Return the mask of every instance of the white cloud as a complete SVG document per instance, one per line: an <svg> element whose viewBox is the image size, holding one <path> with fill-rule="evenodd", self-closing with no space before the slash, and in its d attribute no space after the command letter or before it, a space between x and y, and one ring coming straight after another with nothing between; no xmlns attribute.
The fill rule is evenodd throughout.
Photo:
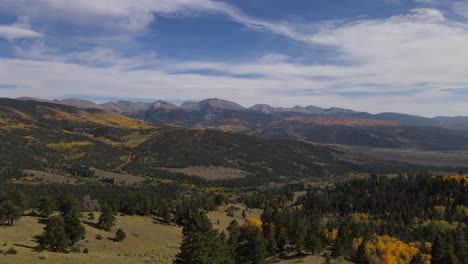
<svg viewBox="0 0 468 264"><path fill-rule="evenodd" d="M54 19L81 26L92 26L97 24L112 31L121 30L132 33L144 31L154 20L154 14L170 16L184 16L201 13L221 13L251 29L271 32L314 46L320 46L340 54L335 60L339 64L305 64L295 62L284 54L272 54L242 62L221 61L159 61L156 55L121 56L117 51L102 46L63 54L39 41L30 46L16 47L16 52L22 59L0 59L0 81L19 86L2 92L2 96L17 96L60 97L72 95L131 98L186 99L201 99L209 97L219 97L237 101L247 106L256 103L268 103L278 106L308 105L313 104L324 107L338 106L373 112L396 111L428 115L468 115L465 102L461 102L449 92L468 87L468 60L468 25L448 20L441 11L434 9L417 9L408 14L382 19L363 19L355 21L336 21L304 26L281 22L274 22L253 18L230 5L218 1L200 0L113 0L78 1L52 0L38 0L33 6L27 0L0 0L0 7L14 8L17 14L35 20ZM224 73L218 76L195 74L173 74L195 70L209 70ZM354 93L369 94L369 96L346 98L346 94ZM256 74L257 78L239 77Z"/></svg>
<svg viewBox="0 0 468 264"><path fill-rule="evenodd" d="M10 40L25 38L37 38L42 37L42 34L26 28L23 28L18 25L0 25L0 38L4 38Z"/></svg>
<svg viewBox="0 0 468 264"><path fill-rule="evenodd" d="M276 23L254 18L245 14L235 7L221 1L203 0L89 0L84 0L80 1L70 0L38 0L33 3L28 0L0 0L0 7L15 12L18 16L26 17L32 21L57 20L79 26L94 28L104 28L108 30L108 33L115 34L116 32L135 33L143 32L155 20L155 15L170 16L188 16L197 15L201 13L211 13L224 14L234 21L244 25L249 29L267 31L301 41L305 41L302 30L285 22Z"/></svg>

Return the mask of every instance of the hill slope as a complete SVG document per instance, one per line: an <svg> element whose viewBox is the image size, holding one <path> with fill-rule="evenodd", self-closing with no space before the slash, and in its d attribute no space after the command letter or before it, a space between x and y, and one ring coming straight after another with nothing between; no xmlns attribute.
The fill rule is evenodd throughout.
<svg viewBox="0 0 468 264"><path fill-rule="evenodd" d="M67 171L79 165L84 165L106 170L158 176L162 173L160 168L183 168L193 166L218 166L238 169L244 171L251 177L259 177L273 179L281 177L303 177L325 175L331 172L351 169L350 163L335 161L333 151L327 148L304 143L279 140L271 140L207 130L202 131L183 128L150 124L114 113L97 109L82 109L51 103L5 99L0 99L0 157L3 171L13 168L28 169L52 169L60 171Z"/></svg>
<svg viewBox="0 0 468 264"><path fill-rule="evenodd" d="M318 143L393 148L413 148L435 150L468 150L468 117L444 117L428 118L395 113L372 114L334 107L328 109L312 106L303 107L297 106L290 108L275 108L268 105L255 105L247 109L236 103L214 98L196 102L186 102L179 106L161 101L150 103L122 101L97 104L84 100L72 99L53 100L52 103L65 104L86 109L95 108L122 114L156 124L168 124L201 129L214 129L266 138L298 140ZM23 100L41 100L33 98L19 98Z"/></svg>

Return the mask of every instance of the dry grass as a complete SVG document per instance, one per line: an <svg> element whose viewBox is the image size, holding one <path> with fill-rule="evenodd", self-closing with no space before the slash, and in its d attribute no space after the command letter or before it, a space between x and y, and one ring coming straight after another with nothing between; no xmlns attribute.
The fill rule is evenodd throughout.
<svg viewBox="0 0 468 264"><path fill-rule="evenodd" d="M107 179L111 178L120 183L130 184L135 184L143 182L145 179L144 177L131 175L129 174L122 174L105 171L96 169L94 169L95 171L95 176L100 179Z"/></svg>
<svg viewBox="0 0 468 264"><path fill-rule="evenodd" d="M83 184L96 183L104 179L114 179L116 183L121 184L128 185L137 184L142 182L146 179L144 177L110 172L96 169L95 169L95 177L77 177L70 175L63 175L47 172L35 170L23 170L26 176L22 178L17 181L18 183L41 184L48 183L71 184Z"/></svg>
<svg viewBox="0 0 468 264"><path fill-rule="evenodd" d="M357 163L358 164L364 164L371 163L374 161L381 161L406 163L414 165L440 167L448 167L459 168L468 166L468 151L430 151L410 149L392 149L348 146L338 145L333 146L344 152L344 154L339 155L339 158L345 160Z"/></svg>
<svg viewBox="0 0 468 264"><path fill-rule="evenodd" d="M354 127L369 127L382 126L397 127L401 125L397 122L377 120L364 119L354 118L333 118L317 117L299 116L290 117L285 119L287 121L294 122L298 122L306 124L313 124L329 126L341 125L345 126Z"/></svg>
<svg viewBox="0 0 468 264"><path fill-rule="evenodd" d="M49 183L70 184L77 184L77 179L71 176L66 176L52 173L43 171L33 170L24 170L23 172L26 176L22 178L17 182L22 183L28 183L32 184L36 183L38 184Z"/></svg>
<svg viewBox="0 0 468 264"><path fill-rule="evenodd" d="M11 247L15 248L19 253L15 255L0 256L0 263L65 263L70 264L87 263L91 264L124 263L172 263L172 260L179 250L178 248L182 238L181 228L173 226L169 226L153 223L152 219L147 217L129 216L118 216L116 225L113 230L121 228L126 232L127 238L123 241L118 243L111 240L114 236L114 232L106 232L95 228L85 224L86 232L85 239L79 242L80 249L88 248L89 254L77 253L71 253L67 254L50 252L46 251L42 252L37 252L32 249L38 244L34 241L34 237L42 232L43 228L42 224L38 223L38 218L28 216L20 219L15 226L11 227L4 226L0 227L0 248L6 250ZM101 235L103 240L97 240L96 235Z"/></svg>
<svg viewBox="0 0 468 264"><path fill-rule="evenodd" d="M208 216L210 220L213 224L213 227L221 231L225 231L227 234L227 228L231 222L231 221L235 220L241 225L246 221L242 217L242 210L245 210L246 214L246 219L250 217L260 218L260 216L263 210L259 209L248 209L245 205L241 204L229 204L224 206L219 207L216 211L208 212ZM231 206L233 206L240 209L234 211L234 216L232 217L227 215L226 209ZM219 220L219 225L218 223Z"/></svg>
<svg viewBox="0 0 468 264"><path fill-rule="evenodd" d="M0 264L23 263L55 263L78 264L85 263L90 264L151 263L170 264L179 250L179 246L182 240L182 231L180 227L154 223L152 218L137 216L117 216L117 222L111 233L97 229L92 226L97 220L90 221L83 217L86 233L85 238L77 243L82 251L87 248L90 253L55 253L47 251L38 252L33 249L38 245L34 238L42 232L44 225L40 223L38 217L24 216L13 227L5 226L0 226L0 249L5 251L12 247L18 251L17 255L0 255ZM242 225L244 221L242 217L242 210L246 210L246 217L260 217L261 209L247 210L245 206L240 204L230 204L221 207L216 211L207 213L215 229L228 233L226 229L232 220L236 220ZM319 256L307 256L275 262L282 264L303 263L318 264L325 263L323 258ZM121 242L113 242L116 228L121 228L126 232L127 238ZM230 205L240 208L234 212L234 217L227 216L225 211ZM97 235L103 236L101 240L96 239ZM95 213L96 220L100 213Z"/></svg>
<svg viewBox="0 0 468 264"><path fill-rule="evenodd" d="M282 264L291 264L295 263L310 264L322 264L326 263L324 258L320 256L307 256L305 257L295 258L287 260L281 260L278 262L275 263Z"/></svg>

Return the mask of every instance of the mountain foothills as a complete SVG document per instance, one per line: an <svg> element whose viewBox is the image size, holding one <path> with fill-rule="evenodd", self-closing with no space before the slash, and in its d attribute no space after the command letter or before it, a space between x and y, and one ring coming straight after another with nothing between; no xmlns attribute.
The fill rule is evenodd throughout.
<svg viewBox="0 0 468 264"><path fill-rule="evenodd" d="M314 106L286 108L275 108L268 105L260 104L247 108L233 102L217 99L209 99L198 102L185 102L179 106L161 101L150 103L123 101L96 104L90 101L75 99L52 100L51 103L68 105L85 109L100 109L110 111L157 124L167 124L200 129L213 129L265 138L295 140L327 144L339 144L357 146L366 146L384 148L409 148L439 150L453 150L468 149L468 117L443 117L429 118L393 113L372 114L339 108L322 109ZM18 98L22 100L43 100L31 98Z"/></svg>
<svg viewBox="0 0 468 264"><path fill-rule="evenodd" d="M165 125L155 125L99 109L85 109L45 102L0 99L0 159L15 168L40 170L51 169L55 171L66 172L83 165L108 171L149 175L169 178L184 175L183 173L170 172L166 169L199 167L230 168L238 171L240 176L250 175L242 178L246 181L255 182L265 178L269 179L292 178L325 175L338 171L351 170L354 166L347 162L334 160L335 151L328 148L300 142L262 139L238 134L233 134L210 130L197 130Z"/></svg>

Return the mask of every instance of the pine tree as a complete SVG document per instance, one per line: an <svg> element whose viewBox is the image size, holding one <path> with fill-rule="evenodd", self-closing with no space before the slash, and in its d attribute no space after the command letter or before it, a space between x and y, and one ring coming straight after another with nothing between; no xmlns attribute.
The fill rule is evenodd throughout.
<svg viewBox="0 0 468 264"><path fill-rule="evenodd" d="M342 241L340 239L336 239L336 240L333 246L332 251L332 256L335 257L345 256L346 254L345 248Z"/></svg>
<svg viewBox="0 0 468 264"><path fill-rule="evenodd" d="M296 223L294 229L294 241L296 245L297 253L300 254L301 254L305 247L305 246L306 227L303 218L300 216L299 216L296 221Z"/></svg>
<svg viewBox="0 0 468 264"><path fill-rule="evenodd" d="M323 250L323 242L320 236L316 230L317 229L312 228L308 230L308 232L306 240L306 248L311 252L314 254L317 254Z"/></svg>
<svg viewBox="0 0 468 264"><path fill-rule="evenodd" d="M229 255L227 246L226 245L217 231L213 229L211 224L204 212L197 212L191 215L189 222L184 227L183 231L184 237L181 246L181 251L177 255L174 261L175 264L190 264L194 263L201 264L233 264L233 261Z"/></svg>
<svg viewBox="0 0 468 264"><path fill-rule="evenodd" d="M169 208L166 204L164 207L163 205L162 214L164 223L169 224L172 222L171 217L170 210L169 212Z"/></svg>
<svg viewBox="0 0 468 264"><path fill-rule="evenodd" d="M62 200L63 202L61 208L60 206L61 215L63 218L65 225L65 231L68 237L71 244L73 244L81 239L85 235L85 230L81 223L81 217L80 204L78 200L74 196L70 194L66 194Z"/></svg>
<svg viewBox="0 0 468 264"><path fill-rule="evenodd" d="M267 256L266 245L264 238L262 234L257 227L251 225L241 228L241 233L239 239L239 244L235 252L235 257L236 263L249 264L264 264Z"/></svg>
<svg viewBox="0 0 468 264"><path fill-rule="evenodd" d="M460 263L461 264L468 264L468 244L465 238L465 235L463 229L459 228L460 229L455 230L455 243L454 247L455 251L455 254Z"/></svg>
<svg viewBox="0 0 468 264"><path fill-rule="evenodd" d="M240 227L237 221L236 220L232 220L228 228L227 229L229 232L229 236L227 240L227 244L231 257L234 258L235 256L235 251L239 244L240 230L241 232Z"/></svg>
<svg viewBox="0 0 468 264"><path fill-rule="evenodd" d="M52 200L49 196L46 196L39 199L39 204L38 208L41 215L45 217L49 217L53 212L55 208L55 206Z"/></svg>
<svg viewBox="0 0 468 264"><path fill-rule="evenodd" d="M20 191L15 190L7 192L0 192L0 222L7 221L10 226L14 225L14 221L20 218L28 207L28 201L24 193Z"/></svg>
<svg viewBox="0 0 468 264"><path fill-rule="evenodd" d="M115 224L116 219L112 210L109 206L104 206L103 208L97 224L99 227L106 231L110 231Z"/></svg>
<svg viewBox="0 0 468 264"><path fill-rule="evenodd" d="M56 252L61 252L65 251L69 244L68 236L65 231L65 224L63 218L59 216L51 216L47 221L47 223L44 229L44 232L39 239L40 246L44 249L49 249Z"/></svg>
<svg viewBox="0 0 468 264"><path fill-rule="evenodd" d="M264 233L266 241L266 245L268 256L270 256L275 255L278 250L278 247L275 238L275 232L274 227L271 227L267 229L269 230L264 230Z"/></svg>
<svg viewBox="0 0 468 264"><path fill-rule="evenodd" d="M439 264L445 263L446 252L444 247L443 246L440 236L438 236L434 242L431 250L431 254L432 258L431 259L431 263L435 264Z"/></svg>
<svg viewBox="0 0 468 264"><path fill-rule="evenodd" d="M338 234L333 248L332 251L332 256L337 257L341 256L346 257L349 253L349 251L352 245L352 243L349 232L349 226L344 221L340 226L338 230Z"/></svg>

